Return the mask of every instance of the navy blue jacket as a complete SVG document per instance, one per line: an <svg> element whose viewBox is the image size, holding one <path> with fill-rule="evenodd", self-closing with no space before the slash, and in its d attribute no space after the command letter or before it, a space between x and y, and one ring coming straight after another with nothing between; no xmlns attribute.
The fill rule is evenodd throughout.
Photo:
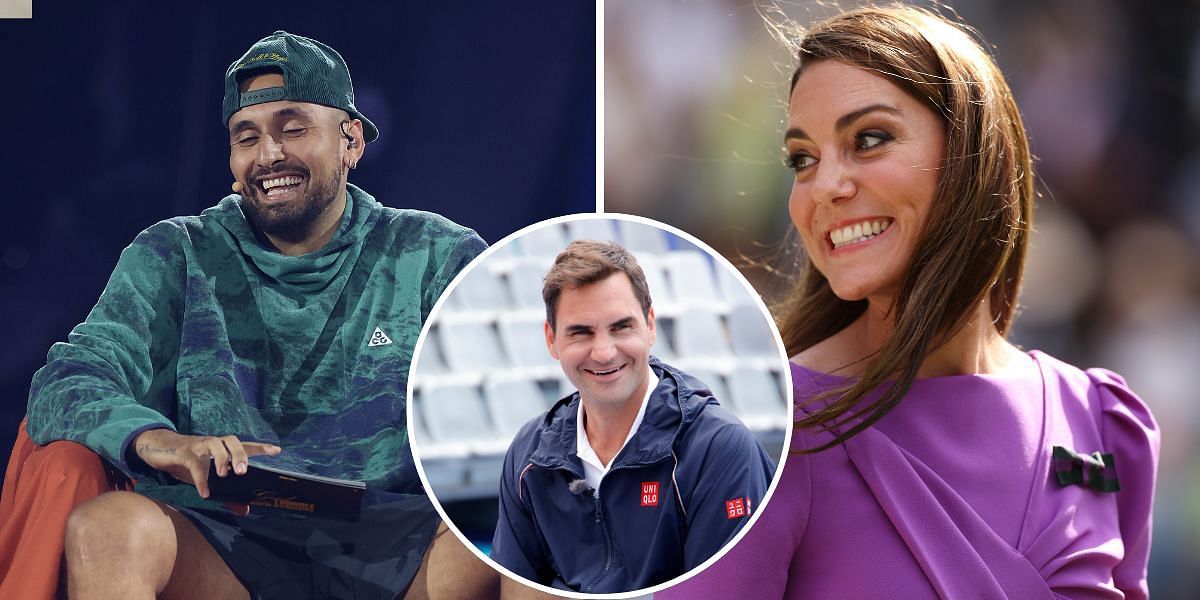
<svg viewBox="0 0 1200 600"><path fill-rule="evenodd" d="M596 495L583 482L583 466L575 451L579 393L562 400L542 416L524 425L508 449L501 478L499 516L491 557L500 564L522 577L556 588L595 593L618 592L645 588L675 577L700 564L731 540L758 507L769 485L775 466L751 433L733 414L722 408L704 383L651 357L650 366L659 378L639 429L613 461Z"/></svg>

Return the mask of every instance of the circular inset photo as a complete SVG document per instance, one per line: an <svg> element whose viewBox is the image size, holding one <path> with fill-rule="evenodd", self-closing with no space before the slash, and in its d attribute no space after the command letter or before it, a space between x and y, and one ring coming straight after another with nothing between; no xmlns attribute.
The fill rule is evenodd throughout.
<svg viewBox="0 0 1200 600"><path fill-rule="evenodd" d="M524 584L567 597L632 597L662 589L713 562L748 529L769 497L792 429L789 372L782 342L761 300L731 264L685 233L644 218L602 214L565 217L536 224L502 240L465 268L435 308L419 340L411 372L409 414L411 444L423 482L449 527L502 573Z"/></svg>

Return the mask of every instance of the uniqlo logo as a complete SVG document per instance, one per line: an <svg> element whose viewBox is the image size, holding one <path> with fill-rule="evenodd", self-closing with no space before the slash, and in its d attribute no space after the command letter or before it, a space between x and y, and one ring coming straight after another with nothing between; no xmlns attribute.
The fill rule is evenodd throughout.
<svg viewBox="0 0 1200 600"><path fill-rule="evenodd" d="M726 505L727 519L736 519L746 516L748 513L747 499L739 498L741 497L726 501Z"/></svg>
<svg viewBox="0 0 1200 600"><path fill-rule="evenodd" d="M658 506L659 498L659 482L643 482L641 485L641 506L645 507L650 506Z"/></svg>

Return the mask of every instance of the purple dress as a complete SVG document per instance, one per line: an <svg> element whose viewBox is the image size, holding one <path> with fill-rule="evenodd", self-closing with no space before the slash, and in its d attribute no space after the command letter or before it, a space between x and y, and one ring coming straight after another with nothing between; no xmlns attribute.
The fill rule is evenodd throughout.
<svg viewBox="0 0 1200 600"><path fill-rule="evenodd" d="M1042 353L1031 352L1041 377L1009 375L971 375L917 379L900 405L874 425L843 444L816 455L789 455L780 483L755 524L737 546L701 574L655 596L656 600L679 598L900 598L1041 599L1045 598L1140 599L1147 598L1146 570L1150 545L1151 509L1159 447L1159 429L1145 404L1130 391L1119 376L1101 369L1082 371ZM1113 454L1120 490L1112 494L1080 485L1059 485L1052 453L1054 445L1085 455L1098 451ZM792 364L795 399L803 399L847 381ZM831 438L798 428L793 435L793 448L813 447Z"/></svg>

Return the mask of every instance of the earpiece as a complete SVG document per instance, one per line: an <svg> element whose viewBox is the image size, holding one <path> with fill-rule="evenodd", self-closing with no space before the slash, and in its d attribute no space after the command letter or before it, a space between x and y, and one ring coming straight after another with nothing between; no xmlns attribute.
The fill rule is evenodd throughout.
<svg viewBox="0 0 1200 600"><path fill-rule="evenodd" d="M347 148L350 149L358 147L358 140L348 133L346 126L350 123L347 121L343 121L341 124L341 131L343 135L348 141Z"/></svg>

